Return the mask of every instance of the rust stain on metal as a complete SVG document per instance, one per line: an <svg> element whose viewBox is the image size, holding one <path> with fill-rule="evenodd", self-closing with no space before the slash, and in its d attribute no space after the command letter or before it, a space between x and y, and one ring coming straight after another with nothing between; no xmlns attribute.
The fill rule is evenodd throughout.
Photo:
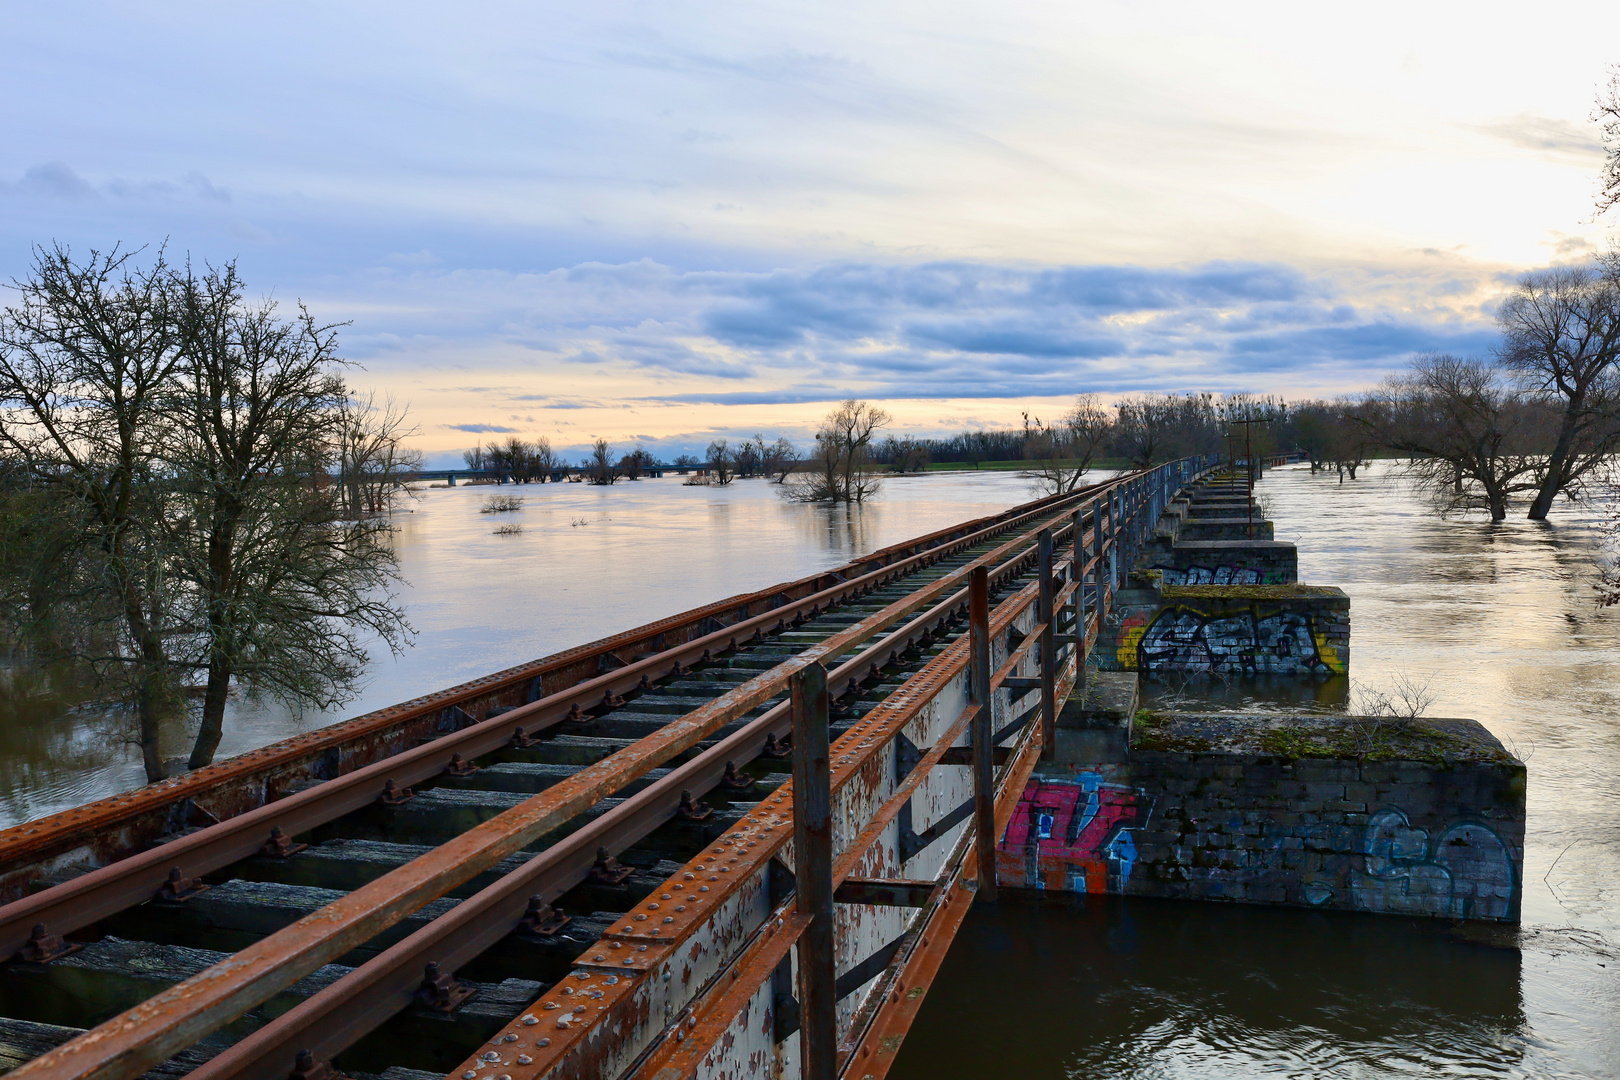
<svg viewBox="0 0 1620 1080"><path fill-rule="evenodd" d="M596 674L600 658L615 653L642 654L649 644L668 637L699 638L693 630L708 619L741 612L744 617L768 609L781 596L796 601L852 576L858 568L898 569L904 559L924 567L979 533L1040 512L1045 501L1011 514L986 516L885 548L862 559L816 575L723 600L367 714L305 735L297 736L173 778L0 831L0 899L24 896L28 882L46 872L41 862L67 857L96 866L107 864L141 850L172 827L169 818L175 808L190 799L219 818L230 818L263 805L292 786L331 780L432 737L441 711L454 706L480 716L496 705L515 706L538 678L544 692L555 693Z"/></svg>
<svg viewBox="0 0 1620 1080"><path fill-rule="evenodd" d="M1044 527L1060 537L1085 521L1073 506L1108 507L1111 523L1120 480L1048 501L975 532L957 528L944 546L875 565L872 557L850 565L859 575L810 577L803 595L784 603L785 587L764 591L775 605L715 631L619 668L354 773L334 787L376 798L383 767L402 787L445 770L469 771L473 758L577 714L581 703L613 702L727 642L796 624L826 603L853 598L981 538L1057 513L1024 532L603 760L76 1039L20 1067L18 1080L123 1080L170 1055L587 809L780 692L796 671L846 654L900 623L902 628L843 661L843 681L867 677L961 603L963 581L982 567L1002 581L1036 559L1029 540ZM528 1061L502 1065L498 1080L590 1076L655 1038L669 1068L738 1046L735 1029L771 971L802 931L768 910L765 869L792 837L791 784L761 803L612 927L564 979L509 1028ZM835 884L877 859L879 834L973 718L972 708L953 721L898 789L887 752L902 728L921 717L968 666L967 640L960 638L831 744L831 790L867 822L835 862ZM891 983L907 992L882 996L851 1053L898 1045L927 984L973 895L961 882L976 869L967 845L957 841L908 947L890 966ZM296 833L286 811L318 801L306 790L260 821L253 811L168 845L160 860L184 886L222 863L182 861L194 837L250 831L257 851L274 819ZM1041 751L1040 724L1025 726L1011 762L996 779L991 820L999 835ZM1033 582L999 605L982 623L996 642L1039 601L1047 610L1074 593L1076 573L1058 593ZM1049 624L1042 622L984 683L991 688L1016 673ZM695 993L702 1005L683 1015L695 1035L668 1028L669 1010ZM0 933L10 933L27 901L0 909ZM429 974L437 999L456 992L452 981ZM1102 591L1088 618L1101 623L1109 590ZM1070 651L1061 682L1073 686L1075 649ZM488 1080L478 1061L461 1071ZM1100 568L1104 544L1090 560ZM909 883L913 903L922 884Z"/></svg>

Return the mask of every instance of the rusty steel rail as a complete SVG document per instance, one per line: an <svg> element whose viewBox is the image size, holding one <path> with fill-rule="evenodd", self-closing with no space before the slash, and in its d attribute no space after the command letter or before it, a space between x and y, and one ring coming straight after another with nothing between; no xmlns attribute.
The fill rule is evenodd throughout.
<svg viewBox="0 0 1620 1080"><path fill-rule="evenodd" d="M86 862L99 866L122 859L186 824L189 817L229 819L313 782L328 781L442 733L447 718L483 719L492 708L520 704L567 688L602 671L666 649L671 638L680 643L704 636L710 623L722 625L829 588L929 550L938 551L972 533L1008 526L1067 496L1053 496L1000 514L983 517L884 548L831 570L709 604L608 637L270 745L167 780L0 830L0 899L12 900L24 895L30 882L58 865Z"/></svg>
<svg viewBox="0 0 1620 1080"><path fill-rule="evenodd" d="M1010 710L1009 691L1033 682L1041 691L1044 719L1050 717L1054 698L1074 688L1081 660L1109 608L1121 567L1129 566L1173 492L1195 469L1184 461L1114 483L1086 499L1098 542L1086 552L1084 513L1038 537L1040 577L988 614L978 602L969 639L959 639L832 744L829 782L836 819L866 821L838 863L842 874L861 866L897 872L908 859L874 840L940 769L964 726L972 724L979 826L962 825L947 860L924 881L898 883L928 888L932 905L903 935L878 979L885 988L909 971L924 973L941 941L925 929L935 924L953 934L970 892L985 898L994 890L994 843L1043 747L1045 723L1014 722L996 734L1016 732L1010 760L996 780L992 755L996 714ZM576 970L491 1043L506 1048L469 1059L455 1074L467 1080L527 1080L621 1076L739 1075L762 1069L773 1052L781 1005L771 989L794 941L829 915L773 896L768 867L801 825L790 809L791 786L780 789L665 883L664 893L635 907L576 962ZM1014 653L1009 634L1020 621L1027 636L1044 640L1046 648L1025 651L1026 660L1052 658L1061 632L1054 613L1038 624L1032 617L1066 602L1072 615L1061 670L1037 678L1011 674L1017 664L991 665L991 652ZM872 1057L861 1033L902 1031L909 1022L895 995L866 995L843 1065ZM909 772L895 768L897 739L908 724L945 729ZM1052 544L1069 533L1073 553L1060 568L1068 580L1054 588ZM939 703L964 694L969 707L949 723L937 715ZM805 1046L804 1066L819 1078L826 1049ZM983 566L973 568L975 600L984 595ZM809 1025L800 1029L802 1042L826 1039ZM862 890L860 903L870 903L880 890ZM1085 604L1089 576L1093 603Z"/></svg>
<svg viewBox="0 0 1620 1080"><path fill-rule="evenodd" d="M370 804L390 779L400 789L496 750L650 685L716 653L804 619L1029 523L1035 526L720 695L714 700L314 913L22 1067L20 1076L128 1078L184 1048L559 826L792 687L797 691L801 673L842 658L824 682L835 695L873 676L918 641L934 640L966 604L974 610L973 629L838 740L834 753L908 701L926 711L940 691L917 697L916 682L947 658L1008 635L1017 619L1025 640L1000 649L995 669L972 680L980 696L1017 690L1037 691L1018 700L970 707L959 719L980 729L972 744L983 766L1002 763L989 744L1017 731L1012 770L1047 744L1059 693L1066 693L1108 609L1121 566L1128 566L1172 489L1163 469L1113 480L1020 508L975 531L943 530L949 541L907 556L526 705L170 844L29 898L69 929L147 899L157 890L138 876L183 854L191 876L210 858L217 869L258 851L270 826L292 836ZM799 717L783 702L530 858L523 865L213 1057L188 1080L279 1080L330 1058L409 1005L428 959L452 972L516 929L532 896L549 903L582 882L599 847L621 851L676 815L684 794L709 792L737 761L750 761ZM902 815L938 768L963 760L950 749L962 728L953 724L867 821L859 848L844 851L832 873L841 901L911 903L926 896L925 912L951 902L948 873L932 884L856 874L868 848ZM605 950L636 940L635 950L667 957L674 935L706 924L636 930L644 909L604 936ZM971 594L1018 576L1033 564L1037 578L989 616ZM954 866L971 836L993 840L999 829L981 804L979 828L963 831L952 845ZM656 958L622 954L614 981L631 981ZM879 742L869 733L855 745L865 759L893 744L901 723ZM705 987L703 1001L715 998L699 964L681 982ZM887 955L892 969L916 951L897 944ZM856 1013L863 1025L883 1011L868 999ZM776 937L765 952L784 957L793 940ZM783 923L816 932L814 920L798 917ZM11 904L0 917L27 918L27 909ZM1069 674L1055 679L1052 669L1060 652ZM1055 543L1067 539L1072 554L1054 559ZM846 771L828 790L841 791L853 776ZM779 805L791 784L761 806ZM1035 662L1039 678L1017 672ZM976 891L994 890L994 872Z"/></svg>
<svg viewBox="0 0 1620 1080"><path fill-rule="evenodd" d="M1053 500L1042 500L1037 507L800 599L629 664L561 691L211 826L0 907L0 957L11 956L26 944L37 924L44 923L49 932L62 936L156 896L176 866L187 877L198 878L256 853L276 830L293 837L375 802L390 787L405 789L444 773L457 754L465 761L506 747L517 737L531 736L599 706L604 700L642 690L652 679L665 677L801 614L854 597L991 536L1008 531L1046 511Z"/></svg>
<svg viewBox="0 0 1620 1080"><path fill-rule="evenodd" d="M530 896L549 903L585 878L599 846L615 852L675 815L682 793L700 796L718 783L728 763L756 758L770 735L782 735L790 726L788 703L781 703L580 830L552 845L525 864L400 943L238 1042L189 1075L188 1080L274 1080L287 1074L300 1049L328 1060L412 1001L424 964L432 960L452 971L504 937L522 920ZM834 696L913 642L943 626L966 601L966 593L960 590L838 666L826 679ZM1016 553L994 572L998 580L1012 576L1024 557Z"/></svg>
<svg viewBox="0 0 1620 1080"><path fill-rule="evenodd" d="M535 1063L518 1069L503 1061L499 1073L520 1080L542 1077L586 1077L618 1075L620 1066L636 1066L631 1076L679 1077L681 1071L645 1071L637 1060L641 1047L627 1039L627 1045L584 1047L589 1031L616 1028L622 1036L635 1028L642 1003L630 991L636 986L658 985L654 973L675 959L690 965L693 950L683 946L697 922L686 919L667 936L638 930L636 920L658 918L656 900L638 905L639 910L604 936L604 945L579 966L580 983L562 985L538 1001L529 1014L544 1017L570 1004L571 994L587 987L612 1003L581 1023L545 1032L546 1044L526 1051ZM748 889L787 842L794 821L786 805L791 792L781 789L667 883L667 890L688 881L706 881L720 895L706 902L715 919L730 920L737 916L727 907L748 898ZM833 746L830 786L835 793L851 786L871 767L909 719L926 707L949 679L962 674L970 665L971 642L960 638L895 695L847 733ZM771 969L756 963L718 968L703 983L725 1003L751 987L750 1000L770 978ZM686 1013L657 1040L672 1055L702 1026L720 1035L733 1031L732 1019L700 1010ZM989 626L1002 633L1034 601L1034 589L1028 588L998 607ZM768 916L738 942L744 952L761 934L784 946L783 937L809 924L779 925ZM845 874L860 864L867 853L847 850L838 867ZM471 1060L456 1075L495 1076L482 1061ZM949 734L959 731L983 710L975 705L955 720ZM947 749L936 742L929 763L932 767ZM688 1061L706 1048L699 1045L677 1056ZM521 1041L526 1033L521 1022L507 1030ZM613 966L610 956L626 957ZM958 846L972 838L965 832ZM893 800L896 813L903 800Z"/></svg>
<svg viewBox="0 0 1620 1080"><path fill-rule="evenodd" d="M610 792L691 747L714 730L778 693L796 670L844 652L924 606L955 585L963 575L1020 544L1017 539L861 621L650 736L382 878L200 975L160 994L116 1020L28 1064L28 1075L128 1076L178 1050L426 903L568 820ZM447 740L468 749L468 758L504 746L523 720L538 728L564 719L601 684L607 698L653 665L671 662L668 653L479 725L501 729L497 734L471 729ZM895 577L911 563L938 561L933 550L721 632L731 646L752 625L756 631L806 606L813 606ZM409 782L433 775L414 776L398 757L379 764ZM450 748L431 744L400 758L446 756ZM676 672L682 657L713 641L702 639L674 653ZM172 844L162 861L172 861Z"/></svg>

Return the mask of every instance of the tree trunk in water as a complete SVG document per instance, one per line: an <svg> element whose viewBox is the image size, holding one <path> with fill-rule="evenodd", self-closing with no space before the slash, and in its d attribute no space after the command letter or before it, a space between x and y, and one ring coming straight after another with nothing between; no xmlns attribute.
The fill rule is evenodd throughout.
<svg viewBox="0 0 1620 1080"><path fill-rule="evenodd" d="M216 661L209 666L201 723L188 763L188 768L195 769L203 767L211 763L222 737L223 715L228 697L230 670L227 665Z"/></svg>
<svg viewBox="0 0 1620 1080"><path fill-rule="evenodd" d="M1567 483L1567 463L1574 437L1576 403L1572 402L1566 407L1556 443L1547 463L1547 471L1541 487L1531 505L1527 516L1529 520L1545 520L1556 495Z"/></svg>
<svg viewBox="0 0 1620 1080"><path fill-rule="evenodd" d="M153 632L137 596L125 586L125 620L138 651L140 659L139 686L137 692L137 710L143 762L148 782L153 783L166 778L166 770L160 743L160 723L169 704L167 659L161 641Z"/></svg>
<svg viewBox="0 0 1620 1080"><path fill-rule="evenodd" d="M166 778L166 767L162 756L159 735L159 721L160 691L154 674L148 673L143 677L137 703L140 743L144 768L148 783L154 783Z"/></svg>
<svg viewBox="0 0 1620 1080"><path fill-rule="evenodd" d="M1506 500L1504 495L1493 488L1487 487L1487 494L1489 501L1491 520L1496 523L1506 519Z"/></svg>

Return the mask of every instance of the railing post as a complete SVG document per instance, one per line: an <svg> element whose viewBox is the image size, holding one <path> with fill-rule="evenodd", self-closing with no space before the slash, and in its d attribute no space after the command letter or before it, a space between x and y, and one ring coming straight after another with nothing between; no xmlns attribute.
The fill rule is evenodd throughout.
<svg viewBox="0 0 1620 1080"><path fill-rule="evenodd" d="M1093 573L1093 602L1099 621L1099 631L1106 606L1103 581L1104 565L1103 554L1104 550L1103 513L1104 498L1093 501L1093 529L1094 533L1093 554L1095 565Z"/></svg>
<svg viewBox="0 0 1620 1080"><path fill-rule="evenodd" d="M1075 584L1073 603L1074 615L1073 621L1074 653L1076 664L1075 688L1082 692L1085 687L1086 644L1085 564L1086 559L1083 509L1077 509L1074 516L1073 557L1073 571L1071 577Z"/></svg>
<svg viewBox="0 0 1620 1080"><path fill-rule="evenodd" d="M979 706L971 726L975 813L975 851L977 859L978 899L993 901L996 897L996 888L994 803L993 732L989 626L988 582L986 570L983 566L973 569L970 580L969 614L970 618L970 702Z"/></svg>
<svg viewBox="0 0 1620 1080"><path fill-rule="evenodd" d="M1056 697L1056 635L1054 603L1053 556L1053 533L1048 527L1039 534L1039 586L1037 598L1037 621L1044 625L1040 642L1041 716L1043 745L1042 756L1050 758L1054 751L1057 708Z"/></svg>
<svg viewBox="0 0 1620 1080"><path fill-rule="evenodd" d="M835 1080L837 1060L836 982L830 795L829 712L825 667L815 662L792 676L792 757L796 909L811 920L798 944L801 1059L801 1076L806 1080Z"/></svg>
<svg viewBox="0 0 1620 1080"><path fill-rule="evenodd" d="M1120 526L1120 509L1122 500L1120 491L1116 488L1110 494L1109 530L1111 534L1109 546L1109 567L1110 589L1117 590L1119 586L1119 547L1123 539L1123 531Z"/></svg>

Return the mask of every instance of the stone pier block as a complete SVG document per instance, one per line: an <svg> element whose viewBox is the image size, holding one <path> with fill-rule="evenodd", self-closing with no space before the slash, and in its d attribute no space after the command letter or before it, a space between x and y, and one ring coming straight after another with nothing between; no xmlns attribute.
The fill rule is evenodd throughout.
<svg viewBox="0 0 1620 1080"><path fill-rule="evenodd" d="M1272 522L1256 515L1252 522L1242 515L1216 517L1190 516L1183 518L1175 535L1175 542L1221 540L1274 540L1274 527Z"/></svg>
<svg viewBox="0 0 1620 1080"><path fill-rule="evenodd" d="M1098 665L1112 669L1242 676L1267 675L1344 675L1349 669L1349 598L1340 588L1297 585L1275 586L1187 586L1121 591L1117 618L1099 638L1096 654Z"/></svg>
<svg viewBox="0 0 1620 1080"><path fill-rule="evenodd" d="M1159 571L1162 583L1169 586L1242 584L1251 585L1294 585L1298 579L1298 555L1296 545L1287 542L1242 539L1238 540L1188 541L1177 540L1168 550L1155 553L1146 569Z"/></svg>
<svg viewBox="0 0 1620 1080"><path fill-rule="evenodd" d="M1274 904L1517 923L1522 893L1526 774L1524 766L1477 722L1461 719L1418 719L1374 727L1352 716L1249 714L1153 714L1143 711L1134 719L1128 762L1096 765L1045 763L1027 786L998 847L998 876L1003 887ZM1345 800L1376 787L1376 800ZM1375 786L1370 776L1393 776Z"/></svg>

